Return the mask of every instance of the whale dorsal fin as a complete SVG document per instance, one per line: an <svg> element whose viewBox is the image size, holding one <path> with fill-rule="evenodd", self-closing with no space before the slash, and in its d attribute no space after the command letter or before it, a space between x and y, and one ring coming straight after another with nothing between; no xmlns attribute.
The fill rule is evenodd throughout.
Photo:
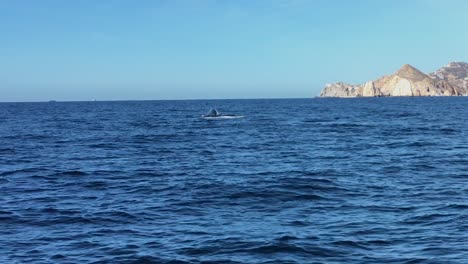
<svg viewBox="0 0 468 264"><path fill-rule="evenodd" d="M219 116L220 114L215 108L211 108L209 112L208 112L206 116L213 117Z"/></svg>

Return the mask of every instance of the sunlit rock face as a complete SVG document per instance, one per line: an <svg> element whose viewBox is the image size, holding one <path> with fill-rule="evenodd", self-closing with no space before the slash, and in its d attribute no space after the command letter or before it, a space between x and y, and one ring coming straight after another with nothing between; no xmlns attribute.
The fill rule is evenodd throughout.
<svg viewBox="0 0 468 264"><path fill-rule="evenodd" d="M329 84L323 89L320 95L322 97L358 97L395 96L451 96L468 95L468 64L464 63L451 63L435 73L428 75L423 73L414 67L408 64L403 65L398 71L391 75L382 77L374 81L369 81L362 85L353 85L342 83Z"/></svg>
<svg viewBox="0 0 468 264"><path fill-rule="evenodd" d="M376 88L373 81L367 81L362 87L362 96L367 97L371 97L380 96L382 95L379 89Z"/></svg>
<svg viewBox="0 0 468 264"><path fill-rule="evenodd" d="M434 79L441 79L446 81L453 86L461 88L462 89L458 91L463 95L468 96L468 63L462 62L452 62L432 73L428 75Z"/></svg>
<svg viewBox="0 0 468 264"><path fill-rule="evenodd" d="M325 88L322 91L320 95L322 97L356 97L358 93L358 87L354 85L339 82L337 83L331 84L327 84Z"/></svg>
<svg viewBox="0 0 468 264"><path fill-rule="evenodd" d="M391 95L394 96L412 96L413 94L412 89L412 85L410 81L406 79L399 79L397 83L392 87Z"/></svg>

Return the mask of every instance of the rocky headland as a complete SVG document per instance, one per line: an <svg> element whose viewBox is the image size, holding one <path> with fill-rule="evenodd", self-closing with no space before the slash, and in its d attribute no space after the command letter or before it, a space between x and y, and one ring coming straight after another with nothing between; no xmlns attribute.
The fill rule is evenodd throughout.
<svg viewBox="0 0 468 264"><path fill-rule="evenodd" d="M367 82L360 85L356 85L340 82L326 85L320 93L320 97L370 97L393 96L468 96L468 63L462 62L453 62L430 74L425 74L414 67L408 64L403 65L397 72L391 75L382 77L376 80Z"/></svg>

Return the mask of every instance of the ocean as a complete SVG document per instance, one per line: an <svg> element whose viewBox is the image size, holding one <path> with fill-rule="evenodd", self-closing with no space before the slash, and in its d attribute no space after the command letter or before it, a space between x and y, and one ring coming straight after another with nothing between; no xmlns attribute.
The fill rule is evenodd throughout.
<svg viewBox="0 0 468 264"><path fill-rule="evenodd" d="M402 97L396 98L225 100L87 102L0 103L0 263L308 263L468 263L468 97ZM221 112L245 116L238 119L205 120L201 118L213 106Z"/></svg>

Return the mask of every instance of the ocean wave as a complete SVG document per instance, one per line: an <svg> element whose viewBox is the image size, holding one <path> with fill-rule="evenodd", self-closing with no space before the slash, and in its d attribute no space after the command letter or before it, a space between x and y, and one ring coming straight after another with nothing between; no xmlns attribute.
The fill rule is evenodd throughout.
<svg viewBox="0 0 468 264"><path fill-rule="evenodd" d="M468 258L464 253L466 236L467 150L468 112L463 98L379 98L378 102L370 99L342 100L246 100L215 101L234 113L248 114L248 118L223 122L208 122L199 118L214 101L205 101L64 103L58 107L39 107L35 104L14 105L18 111L4 114L0 128L0 263L15 263L281 263L466 263Z"/></svg>

